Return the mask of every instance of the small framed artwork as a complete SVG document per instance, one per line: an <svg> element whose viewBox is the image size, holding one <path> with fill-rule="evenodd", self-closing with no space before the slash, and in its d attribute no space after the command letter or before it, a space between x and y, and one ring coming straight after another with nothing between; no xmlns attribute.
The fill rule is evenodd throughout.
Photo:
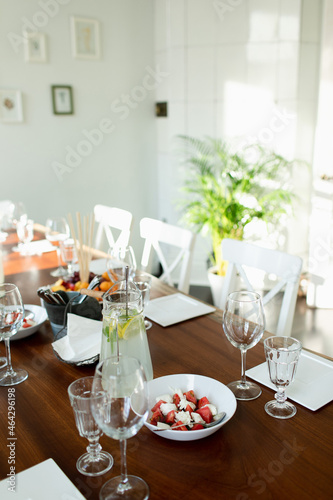
<svg viewBox="0 0 333 500"><path fill-rule="evenodd" d="M0 121L10 123L21 122L23 121L22 102L22 95L20 91L16 90L8 90L0 89Z"/></svg>
<svg viewBox="0 0 333 500"><path fill-rule="evenodd" d="M73 56L76 58L87 59L100 59L100 36L99 21L92 19L75 17L71 17L71 35Z"/></svg>
<svg viewBox="0 0 333 500"><path fill-rule="evenodd" d="M42 63L46 62L46 38L45 34L32 32L32 33L24 32L25 44L25 60L28 62L33 62Z"/></svg>
<svg viewBox="0 0 333 500"><path fill-rule="evenodd" d="M73 104L72 87L65 85L54 85L50 88L52 89L52 93L53 113L57 115L68 115L73 114L74 110L73 109Z"/></svg>

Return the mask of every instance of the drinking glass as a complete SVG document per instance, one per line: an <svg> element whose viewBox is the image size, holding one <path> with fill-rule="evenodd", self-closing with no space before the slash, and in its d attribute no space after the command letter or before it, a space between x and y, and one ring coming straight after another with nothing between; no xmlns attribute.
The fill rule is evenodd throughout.
<svg viewBox="0 0 333 500"><path fill-rule="evenodd" d="M21 254L24 255L28 255L29 251L24 249L24 245L31 242L33 238L34 232L34 224L33 220L24 218L17 222L16 227L17 235L20 241L18 248L19 249Z"/></svg>
<svg viewBox="0 0 333 500"><path fill-rule="evenodd" d="M261 298L259 294L255 292L245 291L237 291L229 294L227 300L222 322L224 331L230 343L241 350L241 380L232 382L227 385L238 400L251 400L260 396L261 390L257 384L247 381L245 376L246 366L246 354L247 350L255 346L261 339L265 328L265 317Z"/></svg>
<svg viewBox="0 0 333 500"><path fill-rule="evenodd" d="M15 230L16 227L18 222L23 221L27 219L27 211L23 203L21 202L15 202L10 205L8 213L8 221Z"/></svg>
<svg viewBox="0 0 333 500"><path fill-rule="evenodd" d="M149 301L150 297L150 293L152 278L147 274L141 271L137 271L133 277L133 281L137 287L141 292L142 297L143 313ZM151 329L152 325L151 321L144 319L144 322L146 330Z"/></svg>
<svg viewBox="0 0 333 500"><path fill-rule="evenodd" d="M69 238L70 234L70 230L65 218L61 217L51 218L47 219L46 224L46 230L45 235L47 240L51 242L56 248L58 260L58 267L55 271L51 272L51 276L57 277L61 277L66 274L66 270L62 267L61 262L60 248L59 247L60 241L63 241Z"/></svg>
<svg viewBox="0 0 333 500"><path fill-rule="evenodd" d="M9 283L0 284L0 340L4 340L6 349L7 365L7 369L0 372L0 386L9 386L18 384L27 379L28 373L24 369L13 370L11 361L10 344L10 337L16 334L23 322L24 314L24 308L21 295L16 285Z"/></svg>
<svg viewBox="0 0 333 500"><path fill-rule="evenodd" d="M265 406L265 411L271 416L276 418L285 419L290 418L296 414L296 407L291 403L287 399L285 392L286 387L294 380L298 362L302 347L301 343L297 340L291 337L274 337L267 338L264 342L264 346L270 379L277 389L274 400L267 402Z"/></svg>
<svg viewBox="0 0 333 500"><path fill-rule="evenodd" d="M78 262L78 259L74 239L70 238L67 239L63 241L60 241L60 249L62 260L66 263L67 267L67 271L65 275L67 277L68 277L72 276L74 272L73 265Z"/></svg>
<svg viewBox="0 0 333 500"><path fill-rule="evenodd" d="M148 415L148 393L146 377L143 368L137 358L119 355L107 358L97 365L95 373L92 393L98 395L103 393L104 397L99 399L92 398L91 403L94 417L98 425L107 436L120 441L121 457L121 475L113 478L104 484L100 492L100 499L120 499L124 500L131 499L143 500L149 498L149 488L145 481L138 477L127 474L126 449L126 440L136 434L143 425Z"/></svg>
<svg viewBox="0 0 333 500"><path fill-rule="evenodd" d="M87 453L83 454L76 462L77 470L81 473L88 476L97 476L105 473L111 469L113 465L113 458L108 452L102 451L102 447L99 443L99 439L103 434L101 430L97 425L93 417L91 407L91 398L93 397L99 402L103 396L96 393L92 396L93 375L73 381L68 388L68 392L71 405L73 409L76 425L80 435L88 439L89 443L87 447Z"/></svg>
<svg viewBox="0 0 333 500"><path fill-rule="evenodd" d="M136 270L136 261L133 249L131 246L124 246L114 245L113 247L109 248L107 262L107 271L110 278L113 282L123 280L125 279L126 271L127 265L129 269L128 276L129 278L133 278Z"/></svg>

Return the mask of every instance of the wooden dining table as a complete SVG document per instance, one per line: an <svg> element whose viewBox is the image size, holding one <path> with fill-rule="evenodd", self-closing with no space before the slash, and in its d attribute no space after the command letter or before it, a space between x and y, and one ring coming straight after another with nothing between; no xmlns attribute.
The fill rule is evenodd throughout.
<svg viewBox="0 0 333 500"><path fill-rule="evenodd" d="M149 486L151 500L256 499L330 499L333 495L333 404L329 403L316 412L296 403L297 413L292 419L282 420L271 418L264 410L265 403L273 398L273 390L263 386L261 397L251 401L238 401L235 414L220 430L205 439L183 442L170 440L153 433L144 426L137 435L128 440L127 453L128 472L144 479ZM24 339L10 341L13 367L27 369L29 378L15 387L15 474L52 458L86 499L97 499L102 485L110 478L120 474L120 458L119 443L104 435L100 440L102 447L114 456L114 466L108 473L94 478L81 475L76 468L76 460L85 450L88 442L78 434L67 392L68 385L76 379L94 374L95 365L75 366L63 362L56 357L51 345L54 339L48 320L35 334ZM154 323L147 333L155 378L171 374L183 373L205 375L226 384L240 377L240 351L231 345L224 335L221 324L222 311L215 312L166 327ZM36 291L38 287L52 283L51 270L57 266L56 252L51 252L36 256L22 256L11 251L15 237L11 235L3 245L5 282L15 283L19 287L25 304L40 304ZM7 417L9 388L0 386L0 440L1 444L0 467L1 479L6 479L9 472L8 423ZM247 369L265 362L263 343L261 342L247 353ZM151 299L178 291L154 278ZM8 499L16 497L8 493Z"/></svg>

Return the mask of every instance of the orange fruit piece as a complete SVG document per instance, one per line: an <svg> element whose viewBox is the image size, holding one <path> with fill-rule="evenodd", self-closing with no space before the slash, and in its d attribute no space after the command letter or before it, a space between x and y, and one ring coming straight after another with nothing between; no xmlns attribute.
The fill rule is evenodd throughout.
<svg viewBox="0 0 333 500"><path fill-rule="evenodd" d="M99 287L100 291L104 291L103 292L110 290L109 289L112 285L111 281L104 281L100 283Z"/></svg>
<svg viewBox="0 0 333 500"><path fill-rule="evenodd" d="M105 280L109 282L111 281L107 271L106 271L102 274L102 278Z"/></svg>
<svg viewBox="0 0 333 500"><path fill-rule="evenodd" d="M62 291L66 291L66 288L62 285L57 285L52 287L52 291L54 291L54 292L62 290Z"/></svg>
<svg viewBox="0 0 333 500"><path fill-rule="evenodd" d="M84 289L88 288L89 284L88 282L81 282L80 289L84 288Z"/></svg>

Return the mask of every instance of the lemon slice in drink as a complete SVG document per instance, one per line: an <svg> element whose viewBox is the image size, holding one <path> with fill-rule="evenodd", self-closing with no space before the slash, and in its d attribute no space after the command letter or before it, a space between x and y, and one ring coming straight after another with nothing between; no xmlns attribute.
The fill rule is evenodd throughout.
<svg viewBox="0 0 333 500"><path fill-rule="evenodd" d="M134 335L139 331L140 331L140 322L141 316L135 316L124 322L121 318L118 322L118 335L120 339L122 339L126 340L130 337Z"/></svg>

